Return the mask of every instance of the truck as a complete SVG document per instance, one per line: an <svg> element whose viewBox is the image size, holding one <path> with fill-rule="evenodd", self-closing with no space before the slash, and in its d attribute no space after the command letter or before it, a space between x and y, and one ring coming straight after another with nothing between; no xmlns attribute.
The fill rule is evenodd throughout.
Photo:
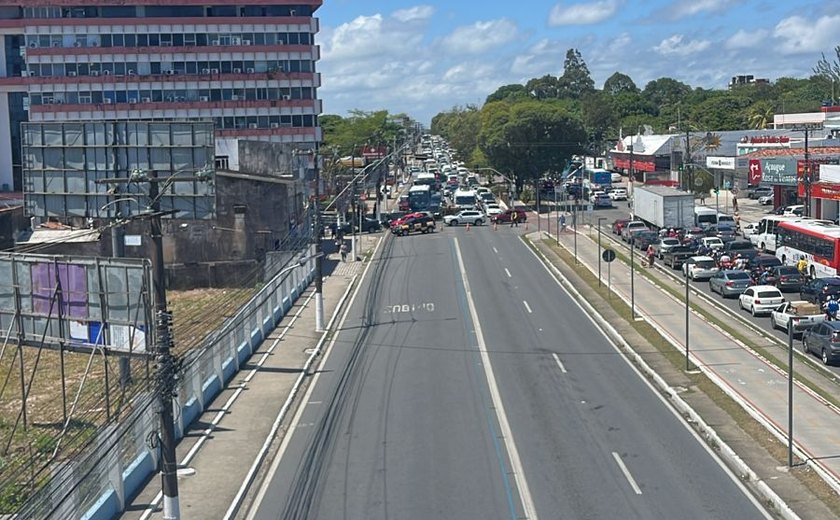
<svg viewBox="0 0 840 520"><path fill-rule="evenodd" d="M678 245L670 248L662 253L662 260L664 264L675 270L681 268L683 262L696 255L695 249L686 245Z"/></svg>
<svg viewBox="0 0 840 520"><path fill-rule="evenodd" d="M814 303L802 300L795 300L797 301L784 302L771 312L771 327L774 329L779 329L789 332L789 328L793 323L793 332L795 335L799 334L825 320L825 315L821 310L819 305Z"/></svg>
<svg viewBox="0 0 840 520"><path fill-rule="evenodd" d="M655 229L682 228L689 228L694 226L694 195L671 187L658 185L649 185L634 188L633 197L633 209L635 217L647 223Z"/></svg>

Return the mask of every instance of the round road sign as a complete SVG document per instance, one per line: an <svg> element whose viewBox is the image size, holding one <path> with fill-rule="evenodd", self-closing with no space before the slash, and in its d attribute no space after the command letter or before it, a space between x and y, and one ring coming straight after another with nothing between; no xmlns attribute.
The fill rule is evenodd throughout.
<svg viewBox="0 0 840 520"><path fill-rule="evenodd" d="M611 249L605 249L602 254L602 258L605 262L609 263L615 260L616 256L615 251Z"/></svg>

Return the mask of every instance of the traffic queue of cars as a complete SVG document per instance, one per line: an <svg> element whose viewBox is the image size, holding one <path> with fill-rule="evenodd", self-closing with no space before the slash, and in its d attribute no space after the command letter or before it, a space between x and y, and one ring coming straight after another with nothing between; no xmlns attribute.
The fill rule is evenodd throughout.
<svg viewBox="0 0 840 520"><path fill-rule="evenodd" d="M768 222L753 225L745 236L751 238L753 242L737 236L721 236L721 226L708 226L698 234L693 230L650 231L644 222L620 218L612 223L611 230L632 248L648 249L668 267L682 270L682 276L692 281L707 281L710 292L719 294L723 298L737 298L738 308L754 316L770 317L770 328L788 331L801 336L803 350L818 357L827 364L840 360L840 321L836 321L836 314L840 305L840 276L815 276L812 263L809 274L806 266L816 258L804 248L813 246L827 249L826 241L835 236L837 245L831 250L840 249L840 227L827 222L798 218L793 207L786 217L767 217L778 224L777 234L780 242L774 246L776 254L768 254L766 230ZM809 230L820 234L821 241L806 237ZM758 249L754 244L760 241L765 250ZM786 293L797 294L789 302ZM790 261L797 261L797 265L790 265Z"/></svg>

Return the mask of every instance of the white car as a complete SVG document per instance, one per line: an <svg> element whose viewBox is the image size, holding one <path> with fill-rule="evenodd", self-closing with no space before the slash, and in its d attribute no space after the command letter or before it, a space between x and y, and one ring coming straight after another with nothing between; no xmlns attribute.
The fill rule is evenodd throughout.
<svg viewBox="0 0 840 520"><path fill-rule="evenodd" d="M622 181L622 175L619 173L615 172L611 172L611 182L613 183L617 183Z"/></svg>
<svg viewBox="0 0 840 520"><path fill-rule="evenodd" d="M686 260L682 266L683 276L687 276L691 280L707 280L713 276L719 270L713 258L706 256L694 256Z"/></svg>
<svg viewBox="0 0 840 520"><path fill-rule="evenodd" d="M628 196L626 188L615 188L609 192L610 198L614 201L626 201Z"/></svg>
<svg viewBox="0 0 840 520"><path fill-rule="evenodd" d="M743 310L749 310L753 317L759 314L769 314L778 306L786 300L778 288L768 285L759 285L746 288L744 292L739 295L739 308Z"/></svg>
<svg viewBox="0 0 840 520"><path fill-rule="evenodd" d="M705 237L701 239L701 244L707 248L711 250L716 249L724 249L724 242L718 237Z"/></svg>
<svg viewBox="0 0 840 520"><path fill-rule="evenodd" d="M463 224L467 224L479 226L485 222L486 216L481 211L473 210L465 210L453 215L448 215L444 217L444 224L451 226L455 226Z"/></svg>
<svg viewBox="0 0 840 520"><path fill-rule="evenodd" d="M772 205L774 201L774 198L772 194L768 195L765 195L758 198L758 203L761 205Z"/></svg>
<svg viewBox="0 0 840 520"><path fill-rule="evenodd" d="M503 211L500 206L496 203L489 203L485 205L485 212L488 217L491 217L495 215L501 214Z"/></svg>
<svg viewBox="0 0 840 520"><path fill-rule="evenodd" d="M757 232L758 223L751 223L745 225L741 227L741 231L743 236L748 239Z"/></svg>
<svg viewBox="0 0 840 520"><path fill-rule="evenodd" d="M596 200L601 197L608 196L605 191L599 190L597 191L593 191L590 196L588 200L592 203L595 203Z"/></svg>

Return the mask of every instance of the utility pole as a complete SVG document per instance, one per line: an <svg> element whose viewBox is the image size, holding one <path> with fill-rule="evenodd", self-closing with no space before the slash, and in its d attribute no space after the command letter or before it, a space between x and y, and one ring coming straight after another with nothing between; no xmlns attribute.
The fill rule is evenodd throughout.
<svg viewBox="0 0 840 520"><path fill-rule="evenodd" d="M173 402L176 382L175 365L171 350L171 315L167 310L160 201L157 171L151 170L149 177L149 190L151 217L150 221L151 235L151 256L154 292L155 296L156 360L158 371L158 378L160 406L160 438L162 457L161 472L164 510L163 515L165 520L178 520L180 516L177 475L177 463L175 449Z"/></svg>
<svg viewBox="0 0 840 520"><path fill-rule="evenodd" d="M351 202L352 207L351 236L351 248L352 256L351 261L355 261L356 257L356 233L355 229L359 216L359 210L356 198L356 179L355 175L352 181Z"/></svg>
<svg viewBox="0 0 840 520"><path fill-rule="evenodd" d="M111 228L111 232L112 258L121 258L125 256L125 231L123 225L118 225ZM119 383L121 389L125 389L131 384L131 365L129 356L124 356L119 358ZM116 198L114 202L116 215L118 219L122 217L120 195L118 189L114 186L114 194Z"/></svg>
<svg viewBox="0 0 840 520"><path fill-rule="evenodd" d="M805 186L805 217L812 217L811 204L811 183L812 185L811 171L809 157L809 129L807 126L804 131L805 135L804 146L804 167L803 174Z"/></svg>
<svg viewBox="0 0 840 520"><path fill-rule="evenodd" d="M318 157L318 146L316 142L316 147L313 154L314 160L314 221L313 239L314 243L315 267L315 330L319 332L324 330L324 304L323 300L322 237L323 227L321 221L320 186L320 171Z"/></svg>

